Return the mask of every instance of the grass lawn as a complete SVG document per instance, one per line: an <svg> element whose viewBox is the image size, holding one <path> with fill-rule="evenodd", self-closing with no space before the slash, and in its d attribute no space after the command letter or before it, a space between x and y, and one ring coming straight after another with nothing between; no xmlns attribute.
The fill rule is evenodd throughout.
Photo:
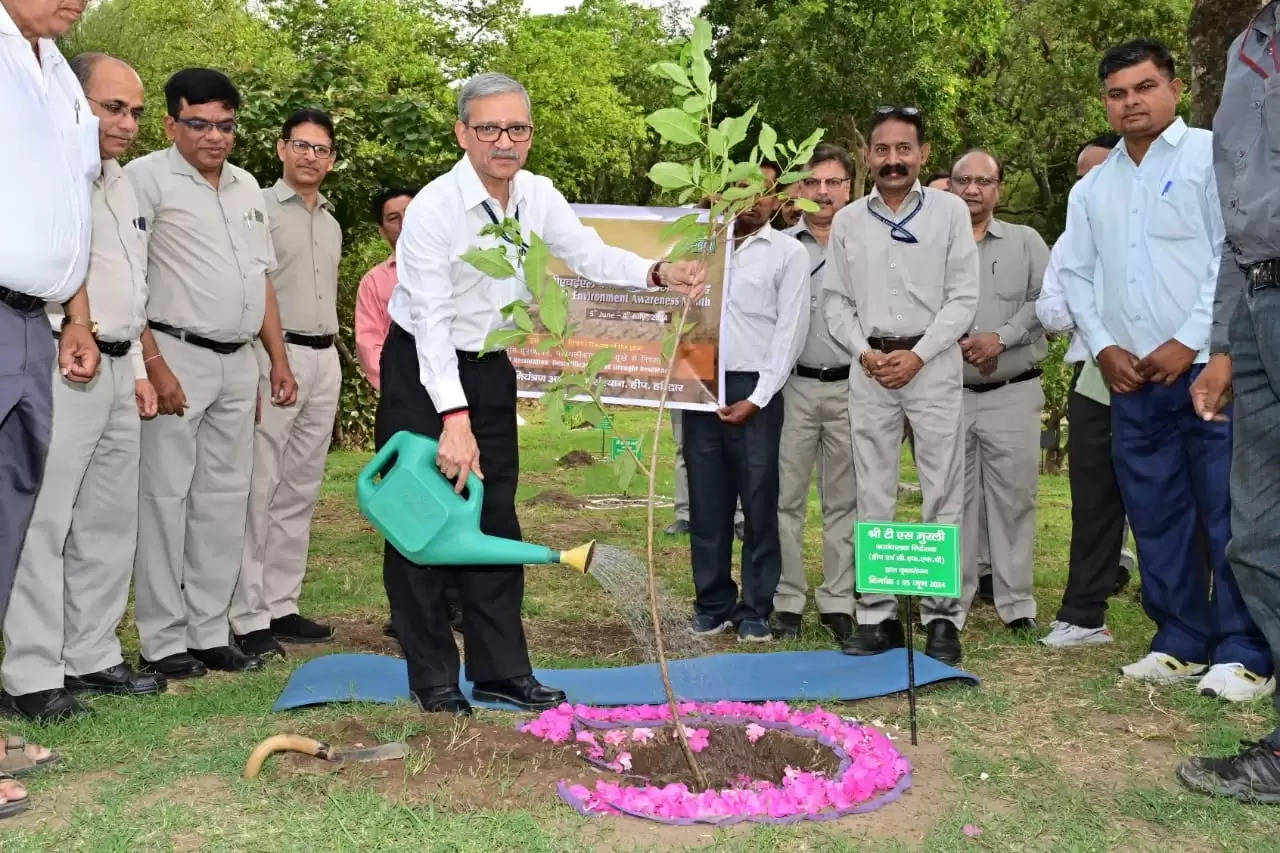
<svg viewBox="0 0 1280 853"><path fill-rule="evenodd" d="M582 819L555 798L553 780L582 771L574 756L550 751L510 731L517 715L483 711L464 724L421 714L410 706L335 706L277 715L268 711L296 663L311 652L294 646L288 661L272 663L265 672L179 682L159 698L96 698L91 718L52 726L10 725L7 730L62 750L64 762L29 779L33 803L26 815L0 823L0 848L6 851L270 850L567 851L587 849L844 850L1280 850L1280 808L1248 807L1186 793L1173 780L1173 765L1185 754L1233 752L1239 738L1260 735L1275 725L1269 700L1231 707L1181 689L1121 684L1117 667L1144 654L1152 630L1131 590L1113 604L1108 621L1118 640L1110 647L1056 652L1008 635L991 609L980 605L963 635L966 667L984 679L981 688L949 687L921 692L919 748L906 745L906 696L852 704L837 710L902 728L898 742L917 764L914 790L872 815L790 827L661 827L630 819ZM354 477L368 456L339 452L331 455L314 533L303 611L338 625L338 643L323 650L392 650L380 633L386 612L380 569L382 544L354 506ZM526 538L560 548L593 538L643 552L644 510L565 509L565 497L615 492L610 466L559 469L555 460L571 449L600 450L600 432L553 435L533 408L525 412L520 510ZM535 665L608 666L637 660L631 638L594 582L558 567L529 568L524 613ZM309 758L275 756L257 781L238 776L255 742L276 732L299 732L345 745L403 738L412 748L406 761L331 769ZM1042 624L1052 619L1065 582L1070 500L1064 476L1042 478L1035 574ZM658 558L669 591L686 601L692 593L686 542L659 536ZM816 491L812 497L807 552L813 578L820 573ZM652 427L648 413L619 414L617 428L630 436ZM828 642L812 623L797 648L827 648ZM672 493L669 442L658 491ZM121 627L131 659L137 654L132 621ZM919 496L902 506L904 519L919 513ZM983 834L966 838L964 825L978 825Z"/></svg>

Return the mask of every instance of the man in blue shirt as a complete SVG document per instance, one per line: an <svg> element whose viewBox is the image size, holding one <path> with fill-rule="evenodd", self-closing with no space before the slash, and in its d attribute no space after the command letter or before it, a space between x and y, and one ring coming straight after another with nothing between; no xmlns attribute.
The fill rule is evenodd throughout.
<svg viewBox="0 0 1280 853"><path fill-rule="evenodd" d="M1110 49L1099 64L1109 122L1124 138L1107 159L1074 187L1070 201L1062 278L1071 312L1112 393L1113 455L1118 482L1138 545L1144 608L1157 627L1150 654L1121 670L1128 677L1166 684L1199 678L1199 692L1237 702L1274 692L1271 654L1244 604L1225 554L1231 530L1228 488L1232 438L1230 422L1205 422L1196 415L1188 391L1208 360L1213 301L1225 231L1213 172L1212 133L1187 127L1175 112L1183 88L1166 47L1145 39ZM1206 583L1205 550L1212 570L1212 597ZM1206 548L1201 547L1196 529L1203 530Z"/></svg>

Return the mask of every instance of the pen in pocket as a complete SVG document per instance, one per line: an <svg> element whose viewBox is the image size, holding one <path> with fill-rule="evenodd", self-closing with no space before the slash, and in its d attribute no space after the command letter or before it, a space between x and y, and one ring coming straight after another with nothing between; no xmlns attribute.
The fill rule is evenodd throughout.
<svg viewBox="0 0 1280 853"><path fill-rule="evenodd" d="M1165 196L1172 186L1172 180L1166 182L1162 190L1161 195L1162 197Z"/></svg>

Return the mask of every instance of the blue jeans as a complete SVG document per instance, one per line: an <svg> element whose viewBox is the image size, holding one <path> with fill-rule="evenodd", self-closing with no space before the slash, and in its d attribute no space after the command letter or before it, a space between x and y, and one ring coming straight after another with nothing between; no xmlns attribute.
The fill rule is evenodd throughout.
<svg viewBox="0 0 1280 853"><path fill-rule="evenodd" d="M1263 676L1271 675L1273 660L1262 635L1250 616L1225 554L1232 533L1229 490L1232 446L1232 422L1206 423L1194 413L1188 388L1204 367L1196 365L1171 385L1147 384L1134 392L1112 395L1113 457L1117 480L1138 548L1144 610L1158 627L1150 649L1193 663L1238 663Z"/></svg>

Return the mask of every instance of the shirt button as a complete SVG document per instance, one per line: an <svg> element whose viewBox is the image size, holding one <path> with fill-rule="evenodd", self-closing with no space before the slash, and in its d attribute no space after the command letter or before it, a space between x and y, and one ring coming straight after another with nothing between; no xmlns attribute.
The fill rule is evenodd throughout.
<svg viewBox="0 0 1280 853"><path fill-rule="evenodd" d="M896 315L896 317L897 320L902 320L903 318L904 317L900 314Z"/></svg>
<svg viewBox="0 0 1280 853"><path fill-rule="evenodd" d="M892 295L898 295L899 291L897 289L893 289L891 292Z"/></svg>
<svg viewBox="0 0 1280 853"><path fill-rule="evenodd" d="M889 266L890 269L896 269L896 263L890 263Z"/></svg>

